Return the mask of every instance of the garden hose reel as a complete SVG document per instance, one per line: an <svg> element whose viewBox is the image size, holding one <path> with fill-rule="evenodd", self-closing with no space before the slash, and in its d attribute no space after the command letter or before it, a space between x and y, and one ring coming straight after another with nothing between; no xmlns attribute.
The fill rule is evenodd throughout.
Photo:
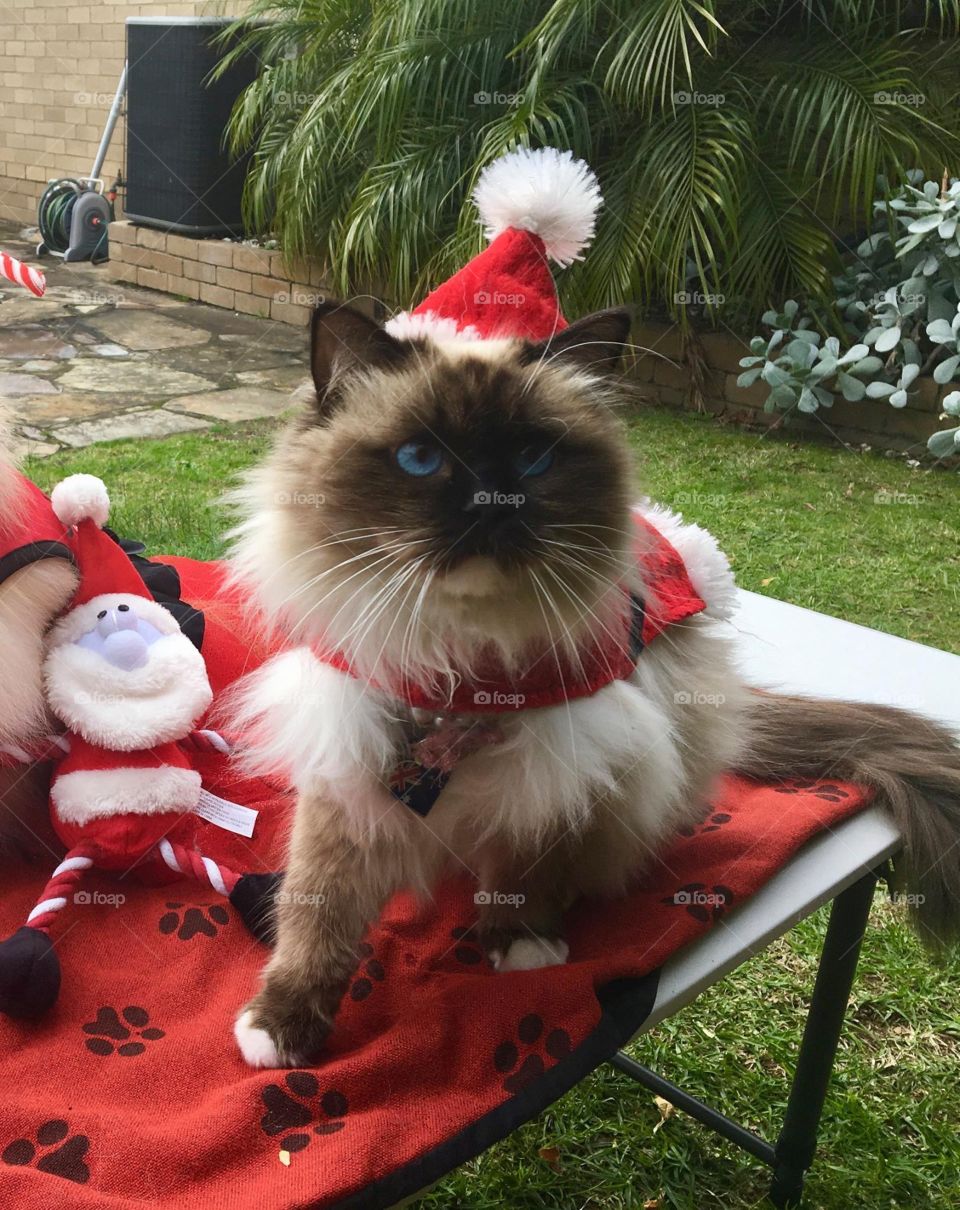
<svg viewBox="0 0 960 1210"><path fill-rule="evenodd" d="M96 264L108 259L108 226L113 216L112 200L115 195L115 186L105 197L100 176L114 128L119 116L126 90L127 68L125 63L112 103L90 175L82 178L61 178L49 182L38 204L38 225L42 239L37 248L38 255L50 254L61 256L66 263L87 260Z"/></svg>
<svg viewBox="0 0 960 1210"><path fill-rule="evenodd" d="M49 184L41 198L38 209L38 224L42 239L37 249L38 255L51 254L61 256L66 263L87 260L96 264L108 259L108 225L112 217L112 207L102 192L102 180L62 178Z"/></svg>

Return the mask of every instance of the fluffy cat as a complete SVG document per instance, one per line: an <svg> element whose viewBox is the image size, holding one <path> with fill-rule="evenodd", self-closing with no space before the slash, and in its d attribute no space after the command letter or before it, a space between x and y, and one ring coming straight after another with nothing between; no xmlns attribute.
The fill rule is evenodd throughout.
<svg viewBox="0 0 960 1210"><path fill-rule="evenodd" d="M235 497L243 518L233 536L233 566L269 616L304 644L265 666L245 684L235 704L235 725L249 736L254 765L292 775L299 795L277 920L277 942L260 990L238 1019L235 1037L251 1065L295 1065L317 1057L356 961L358 942L388 896L401 886L427 893L446 867L469 870L481 889L478 936L502 971L564 962L563 912L580 895L617 895L642 874L677 831L697 817L712 781L726 767L758 774L850 776L877 786L895 811L908 841L907 873L926 898L926 927L936 939L955 935L960 911L960 861L942 856L960 836L960 755L947 731L902 712L757 695L741 685L723 629L710 614L722 616L721 559L703 531L662 519L680 553L697 553L708 571L695 586L709 608L669 629L643 650L629 675L560 704L498 713L493 741L464 748L430 814L422 817L391 794L387 783L404 747L436 725L432 713L411 707L411 686L426 687L430 701L449 699L492 661L508 678L539 651L560 678L575 683L583 653L622 626L627 590L649 596L633 547L634 471L616 411L621 399L616 374L630 322L622 310L586 317L545 342L400 340L350 308L325 306L312 319L314 397ZM467 711L460 728L487 725Z"/></svg>

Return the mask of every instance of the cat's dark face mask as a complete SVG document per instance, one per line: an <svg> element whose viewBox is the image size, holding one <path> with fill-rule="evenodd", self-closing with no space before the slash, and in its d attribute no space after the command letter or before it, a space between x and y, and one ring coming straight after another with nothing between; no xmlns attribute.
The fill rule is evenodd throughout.
<svg viewBox="0 0 960 1210"><path fill-rule="evenodd" d="M378 539L385 547L407 544L410 558L434 573L449 573L465 564L488 561L507 574L542 570L576 592L589 577L608 579L625 545L632 492L632 471L618 420L611 411L617 397L611 386L630 327L624 311L608 311L577 322L542 344L467 342L443 353L424 342L396 340L370 319L348 308L322 307L314 315L312 334L312 368L318 401L303 421L302 436L316 452L312 481L300 483L300 493L313 502L317 532L361 548Z"/></svg>

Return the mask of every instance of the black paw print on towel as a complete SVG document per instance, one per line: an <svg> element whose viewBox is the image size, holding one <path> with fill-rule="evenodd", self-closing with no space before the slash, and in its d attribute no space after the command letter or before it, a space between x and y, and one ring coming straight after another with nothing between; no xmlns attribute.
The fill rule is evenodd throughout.
<svg viewBox="0 0 960 1210"><path fill-rule="evenodd" d="M312 1141L312 1137L332 1134L342 1130L345 1124L343 1120L349 1109L347 1098L337 1090L329 1090L320 1095L320 1085L316 1076L307 1071L292 1071L284 1079L285 1088L278 1084L269 1084L262 1091L261 1096L266 1111L261 1119L261 1130L270 1137L281 1135L280 1143L281 1149L290 1153L302 1151Z"/></svg>
<svg viewBox="0 0 960 1210"><path fill-rule="evenodd" d="M518 1044L512 1040L501 1042L494 1051L493 1062L496 1071L504 1075L503 1086L505 1091L516 1094L540 1078L547 1069L548 1060L558 1061L571 1052L571 1039L564 1029L554 1029L545 1034L545 1026L542 1018L536 1014L528 1014L519 1021L517 1029ZM522 1051L526 1051L525 1057L520 1061Z"/></svg>
<svg viewBox="0 0 960 1210"><path fill-rule="evenodd" d="M140 1006L127 1006L118 1013L114 1007L104 1006L98 1009L96 1020L82 1025L83 1032L94 1036L87 1038L86 1047L93 1053L104 1057L114 1053L124 1057L132 1057L144 1053L147 1043L161 1039L166 1035L163 1030L149 1026L149 1013Z"/></svg>
<svg viewBox="0 0 960 1210"><path fill-rule="evenodd" d="M794 794L809 793L825 801L834 802L842 802L850 797L849 791L833 783L814 780L787 779L782 783L774 787L775 791L782 794Z"/></svg>
<svg viewBox="0 0 960 1210"><path fill-rule="evenodd" d="M704 819L695 825L679 829L679 834L687 839L707 834L718 830L730 822L733 817L729 812L722 811L710 806Z"/></svg>
<svg viewBox="0 0 960 1210"><path fill-rule="evenodd" d="M464 965L472 966L482 964L486 958L485 953L476 941L470 939L471 928L467 926L459 926L451 930L450 936L453 941L457 943L454 948L454 955L458 962Z"/></svg>
<svg viewBox="0 0 960 1210"><path fill-rule="evenodd" d="M71 1135L68 1123L61 1119L53 1119L42 1124L36 1131L35 1141L25 1138L16 1139L5 1148L0 1157L5 1164L18 1167L34 1166L40 1171L82 1184L89 1180L90 1172L84 1158L89 1148L89 1138L84 1135Z"/></svg>
<svg viewBox="0 0 960 1210"><path fill-rule="evenodd" d="M381 962L373 957L374 949L369 943L363 942L358 949L362 960L356 976L350 987L350 996L355 1001L361 1001L367 999L373 991L376 983L382 982L387 975Z"/></svg>
<svg viewBox="0 0 960 1210"><path fill-rule="evenodd" d="M182 941L189 941L198 935L214 938L220 929L229 923L230 917L226 908L222 903L185 908L183 903L169 902L166 905L167 910L158 923L159 931L165 935L175 934Z"/></svg>

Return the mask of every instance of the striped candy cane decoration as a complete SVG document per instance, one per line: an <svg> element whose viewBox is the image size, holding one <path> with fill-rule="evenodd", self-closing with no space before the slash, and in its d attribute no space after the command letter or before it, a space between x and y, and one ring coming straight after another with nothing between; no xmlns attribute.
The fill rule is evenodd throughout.
<svg viewBox="0 0 960 1210"><path fill-rule="evenodd" d="M39 298L44 294L46 286L45 276L42 272L23 263L3 251L0 251L0 276L16 284L23 286Z"/></svg>

